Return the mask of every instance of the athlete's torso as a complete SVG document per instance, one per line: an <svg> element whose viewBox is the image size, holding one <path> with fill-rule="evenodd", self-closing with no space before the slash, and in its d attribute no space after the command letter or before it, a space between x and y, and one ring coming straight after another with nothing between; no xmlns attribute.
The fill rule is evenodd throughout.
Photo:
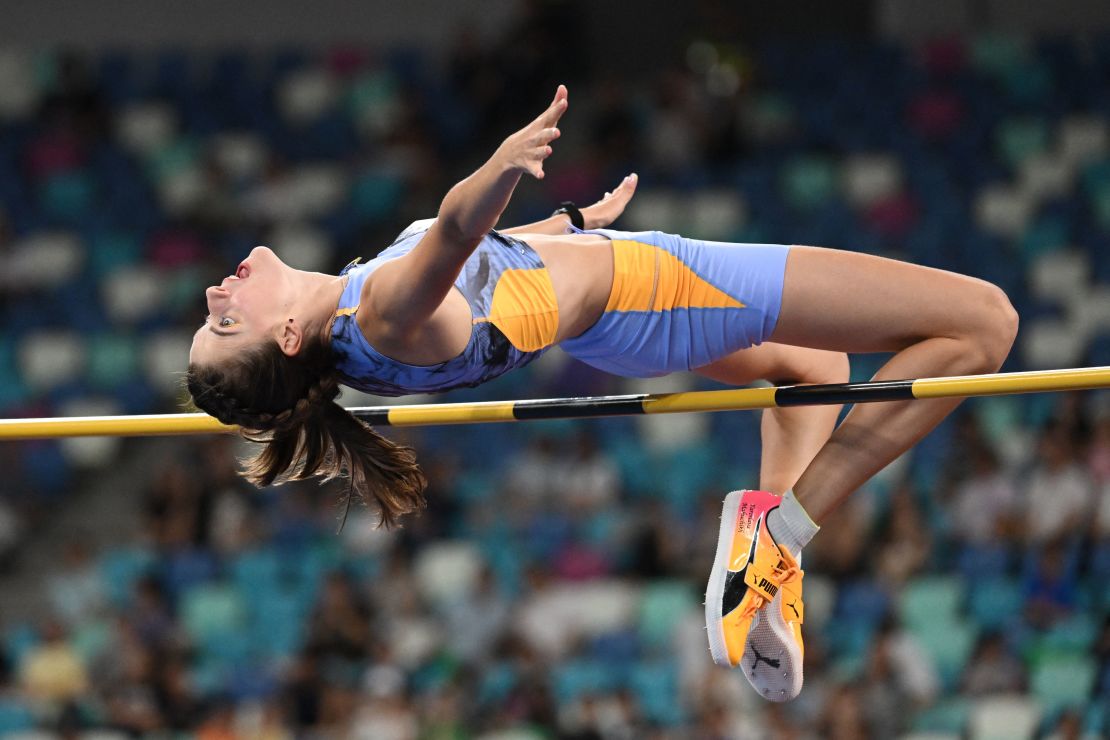
<svg viewBox="0 0 1110 740"><path fill-rule="evenodd" d="M581 333L601 315L612 279L612 256L608 241L604 236L570 235L563 237L528 236L528 242L491 231L468 259L436 318L467 342L460 352L421 353L419 357L449 357L443 361L415 364L394 359L373 347L360 327L357 313L364 285L378 267L413 250L431 222L418 222L402 233L394 243L369 263L350 265L344 272L348 278L331 332L337 368L345 384L376 395L397 395L443 391L458 387L477 385L530 362L555 343Z"/></svg>

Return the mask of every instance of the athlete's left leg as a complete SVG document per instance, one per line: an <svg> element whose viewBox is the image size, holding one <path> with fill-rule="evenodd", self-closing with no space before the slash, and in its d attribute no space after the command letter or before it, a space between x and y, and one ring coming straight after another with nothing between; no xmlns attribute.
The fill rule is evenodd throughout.
<svg viewBox="0 0 1110 740"><path fill-rule="evenodd" d="M762 445L759 488L781 495L791 489L822 446L826 443L834 428L841 406L808 406L800 407L767 409L763 411L761 423ZM746 385L758 380L768 380L777 384L809 384L842 383L849 381L849 362L845 353L769 343L737 351L713 363L693 370L698 374L731 385Z"/></svg>
<svg viewBox="0 0 1110 740"><path fill-rule="evenodd" d="M777 701L793 698L801 690L804 646L800 630L804 612L801 576L786 573L795 564L792 559L771 570L753 563L752 548L761 549L760 557L775 562L788 559L777 552L773 537L767 536L766 515L781 499L763 491L782 495L792 487L834 430L840 407L835 405L768 409L763 411L760 491L732 492L725 499L717 552L706 593L706 619L712 657L720 664L741 667L745 676L762 696ZM769 343L733 353L695 372L719 381L740 386L762 378L780 384L842 383L848 381L848 359L844 353ZM748 592L749 564L759 574L751 585L758 586L760 577L767 576L775 583L762 592L770 606L756 614L757 603Z"/></svg>

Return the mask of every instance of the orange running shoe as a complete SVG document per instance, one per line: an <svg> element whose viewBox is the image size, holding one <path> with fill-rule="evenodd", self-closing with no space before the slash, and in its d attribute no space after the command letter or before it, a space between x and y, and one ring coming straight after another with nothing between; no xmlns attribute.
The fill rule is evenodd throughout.
<svg viewBox="0 0 1110 740"><path fill-rule="evenodd" d="M803 678L802 665L804 649L801 633L804 610L801 587L803 574L794 557L774 540L766 524L767 514L779 505L780 497L767 491L732 491L725 499L717 551L707 590L705 606L710 652L716 664L740 668L759 694L772 701L785 701L795 698L801 690Z"/></svg>

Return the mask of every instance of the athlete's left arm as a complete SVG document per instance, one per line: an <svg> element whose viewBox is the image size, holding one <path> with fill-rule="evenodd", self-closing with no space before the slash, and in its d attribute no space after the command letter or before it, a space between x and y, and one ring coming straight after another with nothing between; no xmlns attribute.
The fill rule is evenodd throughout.
<svg viewBox="0 0 1110 740"><path fill-rule="evenodd" d="M549 107L530 124L508 137L482 167L452 188L444 198L436 220L412 251L402 257L386 262L364 283L361 300L364 307L359 323L379 336L383 334L400 342L417 334L443 301L467 259L500 217L522 175L528 173L540 180L544 177L543 162L552 152L551 144L560 134L557 124L567 107L567 89L560 85Z"/></svg>
<svg viewBox="0 0 1110 740"><path fill-rule="evenodd" d="M636 174L632 173L624 178L614 190L606 193L601 200L581 209L585 229L595 229L607 227L621 215L635 192L638 179ZM557 214L539 222L498 230L505 234L535 234L558 235L567 233L567 227L570 222L567 214Z"/></svg>

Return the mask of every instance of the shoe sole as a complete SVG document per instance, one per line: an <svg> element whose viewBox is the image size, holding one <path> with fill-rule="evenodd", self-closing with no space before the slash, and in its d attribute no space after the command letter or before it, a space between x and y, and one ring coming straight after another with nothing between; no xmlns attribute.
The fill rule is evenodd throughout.
<svg viewBox="0 0 1110 740"><path fill-rule="evenodd" d="M800 693L803 683L803 655L794 637L793 630L781 614L781 594L753 618L741 664L746 676L753 687L762 697L770 701L783 702L792 700ZM753 645L769 646L763 660L759 659L752 650ZM767 663L767 658L777 662L777 667Z"/></svg>
<svg viewBox="0 0 1110 740"><path fill-rule="evenodd" d="M724 667L733 667L729 660L724 631L722 609L723 593L729 568L729 558L739 510L739 504L745 491L740 490L731 492L724 498L717 549L706 592L705 615L710 652L714 662Z"/></svg>

